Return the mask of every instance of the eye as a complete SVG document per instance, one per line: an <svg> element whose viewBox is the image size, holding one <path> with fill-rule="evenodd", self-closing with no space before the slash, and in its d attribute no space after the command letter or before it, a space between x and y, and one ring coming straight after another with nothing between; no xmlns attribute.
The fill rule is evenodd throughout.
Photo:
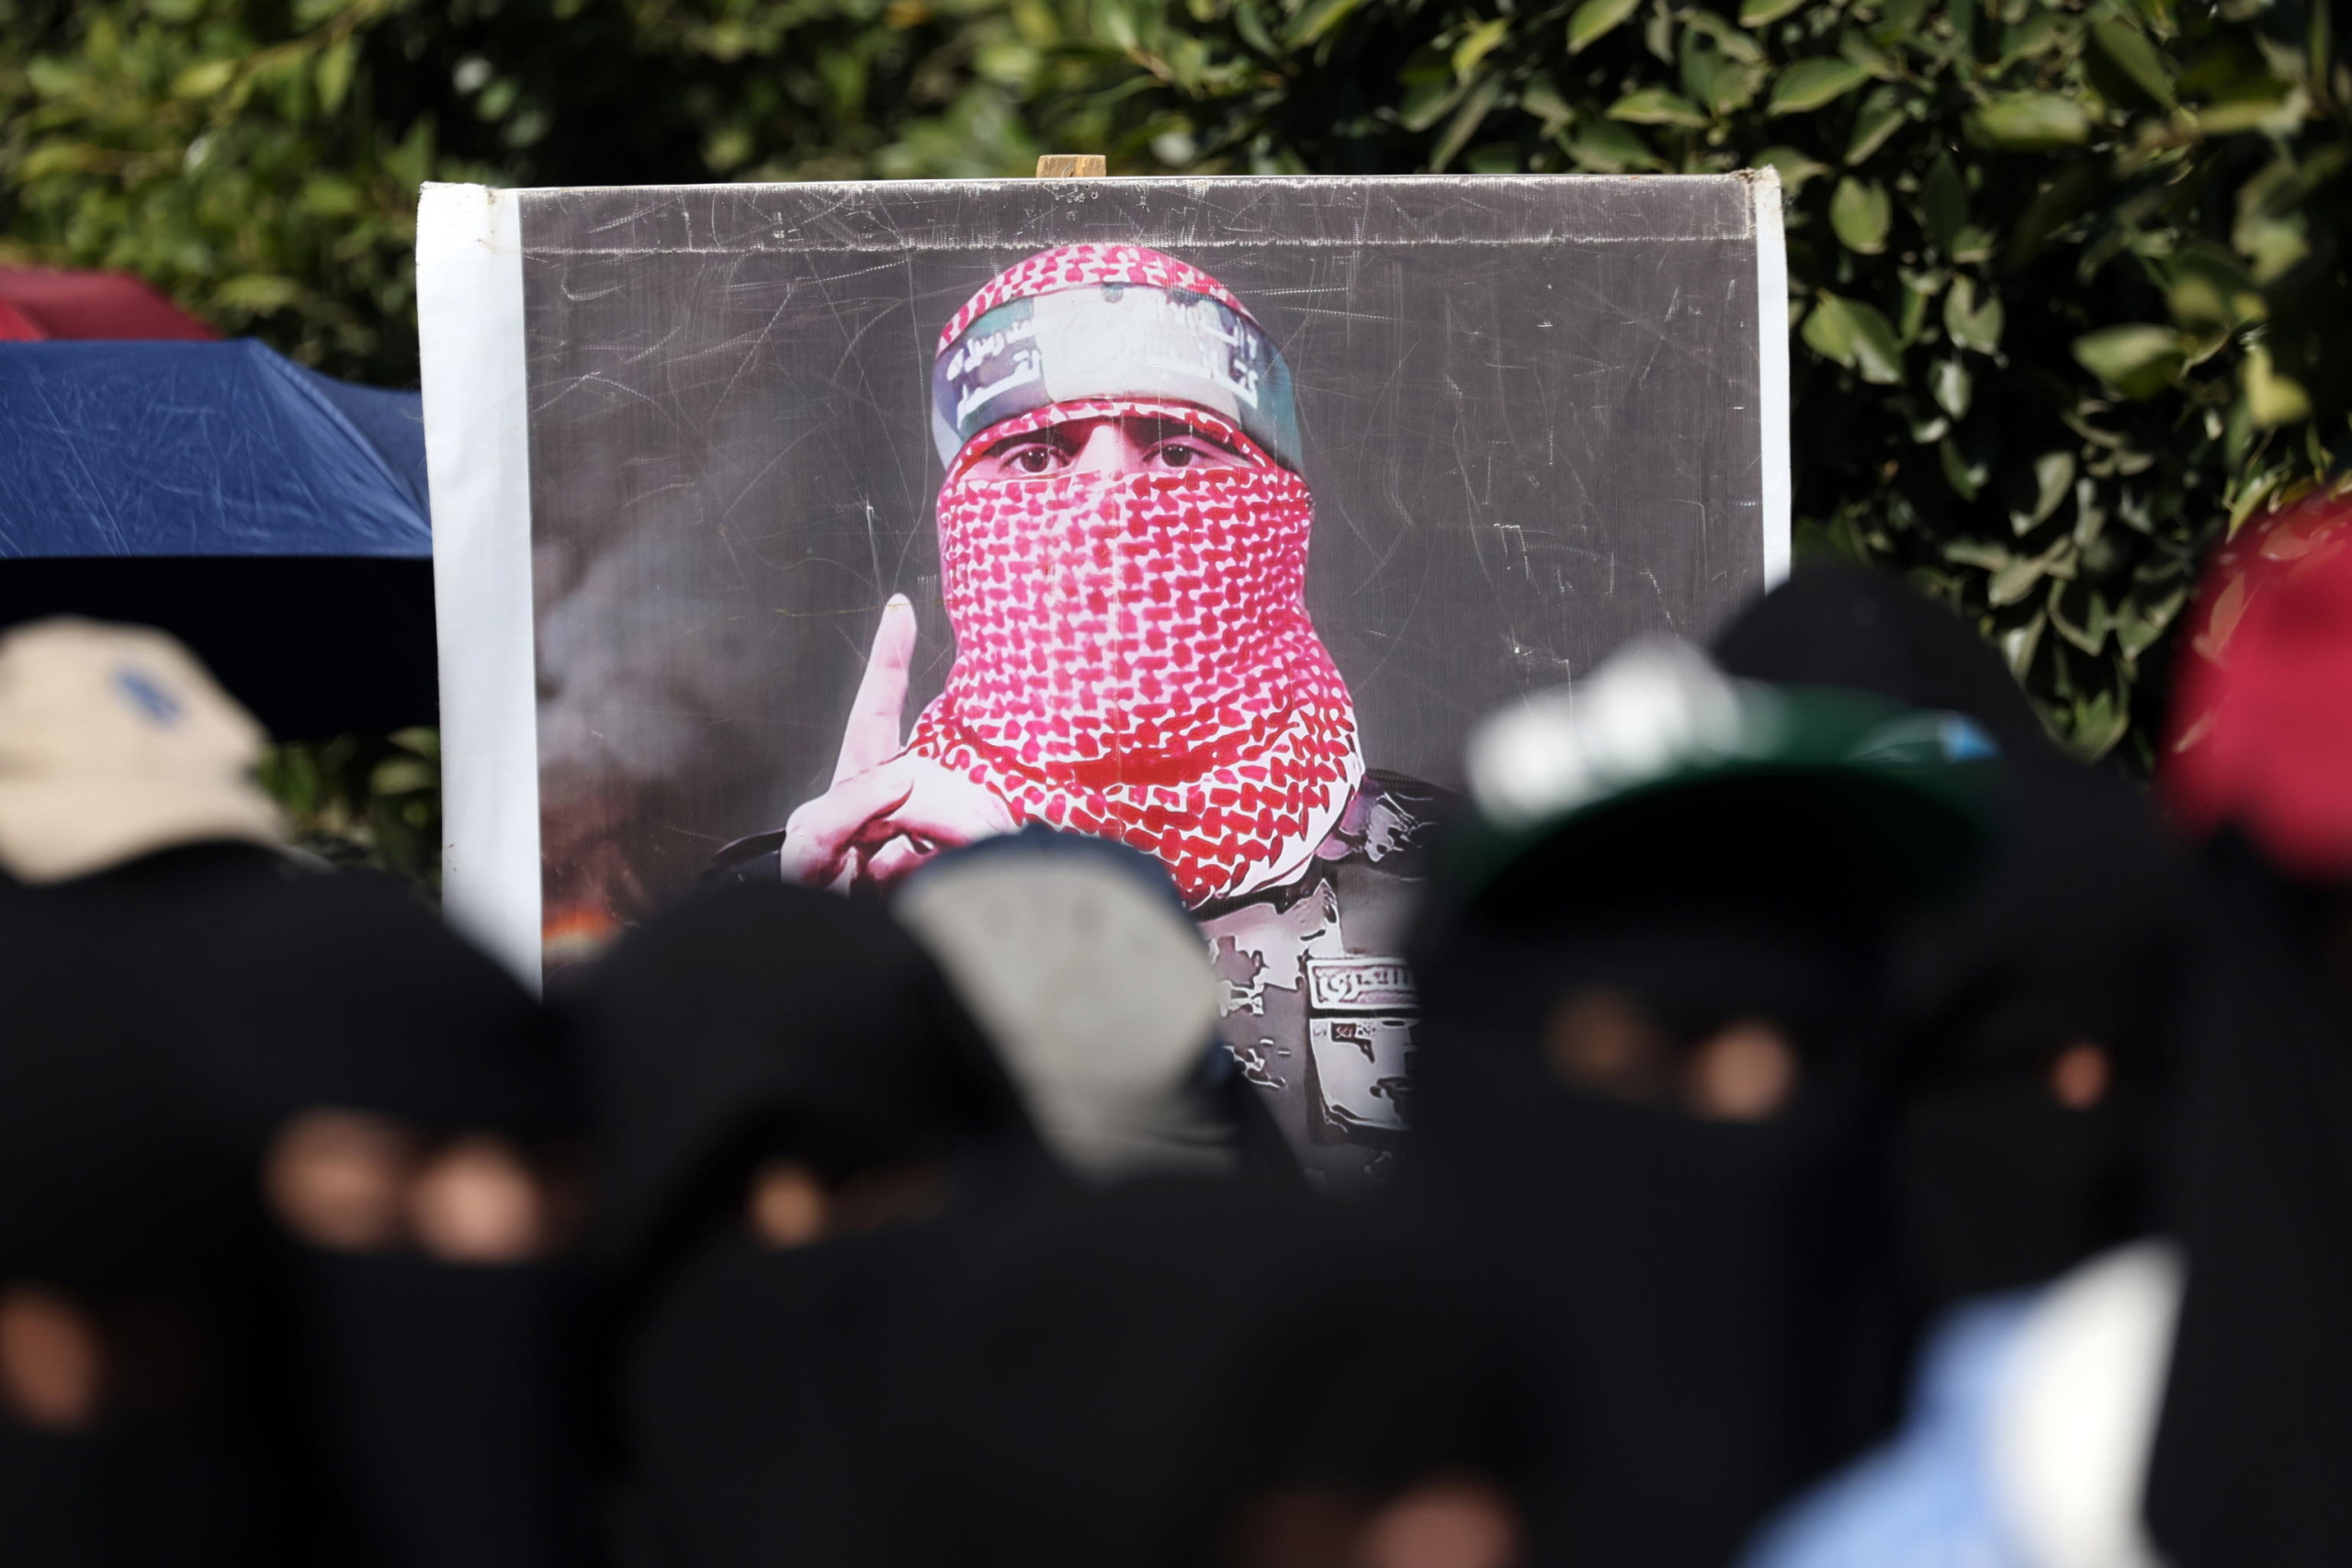
<svg viewBox="0 0 2352 1568"><path fill-rule="evenodd" d="M1233 465L1241 462L1239 456L1220 441L1198 430L1178 426L1162 428L1167 432L1148 449L1148 465L1170 469Z"/></svg>
<svg viewBox="0 0 2352 1568"><path fill-rule="evenodd" d="M1007 458L1008 466L1025 475L1040 475L1051 472L1063 466L1066 459L1062 453L1050 445L1035 444L1018 448Z"/></svg>

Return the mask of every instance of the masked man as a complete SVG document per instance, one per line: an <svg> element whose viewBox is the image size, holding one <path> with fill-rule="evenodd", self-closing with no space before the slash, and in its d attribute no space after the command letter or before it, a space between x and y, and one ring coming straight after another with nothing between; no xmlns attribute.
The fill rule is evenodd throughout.
<svg viewBox="0 0 2352 1568"><path fill-rule="evenodd" d="M1291 372L1272 341L1228 289L1191 265L1141 246L1078 244L1035 254L993 278L945 324L932 373L933 434L947 471L936 502L943 587L957 652L944 691L900 735L916 618L903 596L887 605L828 792L796 810L785 829L722 851L720 874L850 888L887 886L935 852L1032 821L1122 840L1159 859L1200 921L1225 984L1226 1040L1242 1075L1261 1090L1314 1183L1342 1190L1377 1178L1407 1121L1404 1089L1414 997L1400 959L1405 899L1437 793L1364 767L1351 698L1303 604L1313 499L1304 477Z"/></svg>

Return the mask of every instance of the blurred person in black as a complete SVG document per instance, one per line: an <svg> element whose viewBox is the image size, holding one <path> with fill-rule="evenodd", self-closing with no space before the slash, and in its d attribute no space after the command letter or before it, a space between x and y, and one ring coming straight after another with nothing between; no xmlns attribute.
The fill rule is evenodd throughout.
<svg viewBox="0 0 2352 1568"><path fill-rule="evenodd" d="M2299 1568L2352 1558L2352 501L2322 499L2240 532L2215 558L2185 637L2159 786L2177 818L2205 838L2207 908L2183 1031L2188 1043L2173 1228L2186 1258L2186 1279L2143 1495L2153 1538L2176 1568L2253 1562Z"/></svg>
<svg viewBox="0 0 2352 1568"><path fill-rule="evenodd" d="M1895 1025L1906 1043L1897 1169L1900 1237L1916 1306L1929 1314L1967 1298L2036 1283L2148 1229L2154 1223L2154 1183L2188 901L2188 869L2143 788L2118 774L2084 766L2058 750L1995 649L1955 616L1892 576L1841 563L1812 564L1747 610L1716 640L1715 656L1728 672L1754 680L1868 692L1916 707L1963 713L1998 748L1996 844L1988 872L1964 900L1906 943L1894 982Z"/></svg>
<svg viewBox="0 0 2352 1568"><path fill-rule="evenodd" d="M2339 1563L2352 1549L2352 1374L2343 1344L2352 1292L2352 1165L2344 1156L2352 1112L2352 970L2344 964L2352 848L2352 514L2323 502L2251 527L2218 555L2185 637L2158 784L2176 818L2204 840L2170 1005L2176 1086L2156 1218L2164 1232L2093 1258L2046 1286L1982 1302L1956 1314L1924 1358L1913 1415L1902 1436L1777 1523L1748 1561L1751 1568L1834 1568L1891 1561L1968 1562L1994 1568L2174 1568Z"/></svg>
<svg viewBox="0 0 2352 1568"><path fill-rule="evenodd" d="M1661 642L1624 649L1585 682L1504 712L1474 735L1468 761L1474 811L1440 848L1434 893L1411 957L1424 986L1425 1043L1416 1082L1430 1201L1485 1243L1494 1293L1515 1303L1525 1407L1516 1482L1527 1501L1534 1561L1698 1567L1724 1563L1764 1513L1886 1427L1902 1356L1892 1256L1874 1198L1891 1062L1885 995L1892 933L1972 866L1981 837L1971 755L1984 746L1973 724L1844 693L1781 692L1727 680L1688 645Z"/></svg>
<svg viewBox="0 0 2352 1568"><path fill-rule="evenodd" d="M535 1161L539 1142L562 1131L562 1101L534 1006L516 986L387 881L304 869L278 848L276 812L252 781L261 734L177 645L156 632L61 620L17 629L0 644L0 980L10 1019L0 1043L0 1551L12 1564L539 1563L561 1553L549 1277L535 1265L557 1229L555 1191Z"/></svg>
<svg viewBox="0 0 2352 1568"><path fill-rule="evenodd" d="M1436 1461L1472 1452L1476 1421L1450 1418L1470 1380L1415 1350L1468 1357L1476 1337L1445 1331L1442 1284L1405 1269L1292 1185L1235 1179L1231 1157L1200 1161L1203 1103L1179 1071L1174 1096L1136 1091L1163 1076L1063 1077L1051 1092L1001 1067L936 963L879 907L773 882L718 889L626 937L567 1000L586 1047L607 1162L601 1247L615 1277L616 1472L625 1501L619 1554L626 1564L1239 1563L1303 1568L1298 1551L1445 1538L1448 1555L1389 1557L1397 1568L1503 1568L1515 1527L1498 1498ZM1033 842L963 863L1023 883L1027 926L1061 927L1081 905L1123 953L1098 953L1177 1016L1148 1055L1166 1067L1207 1055L1215 1005L1198 941L1174 948L1150 938L1169 895L1099 845L1069 852ZM1130 1000L1110 984L1072 987L1057 1041L1119 1052ZM925 925L968 965L977 946L952 907L978 891L943 856ZM1002 1029L1040 996L1016 975L986 1005Z"/></svg>

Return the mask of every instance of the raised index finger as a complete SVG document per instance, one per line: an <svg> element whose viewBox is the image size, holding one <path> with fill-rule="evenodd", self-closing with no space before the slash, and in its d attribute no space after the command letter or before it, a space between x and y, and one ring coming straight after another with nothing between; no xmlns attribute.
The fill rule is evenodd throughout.
<svg viewBox="0 0 2352 1568"><path fill-rule="evenodd" d="M909 673L917 637L917 621L910 603L904 594L895 594L887 602L845 730L832 781L836 784L890 760L902 747L902 719Z"/></svg>

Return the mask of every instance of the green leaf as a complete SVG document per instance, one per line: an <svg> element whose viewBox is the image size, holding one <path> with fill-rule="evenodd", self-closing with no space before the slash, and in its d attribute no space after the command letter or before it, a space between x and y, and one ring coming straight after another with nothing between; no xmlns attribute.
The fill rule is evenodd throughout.
<svg viewBox="0 0 2352 1568"><path fill-rule="evenodd" d="M1949 152L1939 156L1922 181L1920 192L1921 213L1926 229L1939 249L1950 258L1954 247L1954 242L1967 218L1966 186Z"/></svg>
<svg viewBox="0 0 2352 1568"><path fill-rule="evenodd" d="M1795 62L1781 73L1773 87L1768 112L1775 116L1810 112L1827 105L1869 79L1867 73L1842 59L1815 58Z"/></svg>
<svg viewBox="0 0 2352 1568"><path fill-rule="evenodd" d="M225 307L259 313L279 309L300 298L303 288L300 283L288 277L263 275L244 275L225 279L210 290L210 302Z"/></svg>
<svg viewBox="0 0 2352 1568"><path fill-rule="evenodd" d="M1911 36L1930 10L1930 0L1885 0L1879 9L1878 20L1871 27L1871 36L1877 43L1892 45Z"/></svg>
<svg viewBox="0 0 2352 1568"><path fill-rule="evenodd" d="M2258 343L2250 348L2241 367L2241 378L2248 413L2256 428L2268 428L2297 423L2311 416L2312 407L2309 394L2300 382L2276 370L2267 347Z"/></svg>
<svg viewBox="0 0 2352 1568"><path fill-rule="evenodd" d="M1983 462L1972 462L1963 458L1955 442L1947 436L1939 445L1939 458L1943 473L1951 489L1965 501L1973 501L1989 477L1989 468Z"/></svg>
<svg viewBox="0 0 2352 1568"><path fill-rule="evenodd" d="M2173 384L2185 360L2181 335L2169 327L2133 324L2111 327L2079 337L2073 343L2073 355L2083 367L2133 400L2153 397Z"/></svg>
<svg viewBox="0 0 2352 1568"><path fill-rule="evenodd" d="M349 217L361 211L365 204L365 193L351 181L338 175L322 174L314 175L305 181L299 197L300 203L306 211L330 217Z"/></svg>
<svg viewBox="0 0 2352 1568"><path fill-rule="evenodd" d="M2077 758L2094 762L2113 750L2129 729L2131 716L2129 705L2109 691L2102 690L2086 701L2077 699L2073 711L2072 731L2068 738L2068 748Z"/></svg>
<svg viewBox="0 0 2352 1568"><path fill-rule="evenodd" d="M1903 379L1901 351L1895 333L1884 315L1871 306L1824 290L1819 295L1802 329L1802 340L1825 357L1856 371L1866 381L1886 385L1900 384Z"/></svg>
<svg viewBox="0 0 2352 1568"><path fill-rule="evenodd" d="M1550 83L1539 80L1521 89L1518 101L1519 108L1538 119L1547 136L1555 134L1574 118L1574 111Z"/></svg>
<svg viewBox="0 0 2352 1568"><path fill-rule="evenodd" d="M1906 347L1918 341L1926 325L1928 307L1934 298L1943 290L1949 280L1948 276L1939 271L1917 271L1903 267L1898 274L1903 286L1904 297L1898 319L1898 340Z"/></svg>
<svg viewBox="0 0 2352 1568"><path fill-rule="evenodd" d="M173 95L182 98L198 99L214 96L226 87L235 76L238 64L234 60L216 59L191 65L180 72L172 83Z"/></svg>
<svg viewBox="0 0 2352 1568"><path fill-rule="evenodd" d="M1465 78L1472 74L1480 61L1506 40L1511 18L1506 16L1493 18L1472 29L1453 51L1452 62L1456 76Z"/></svg>
<svg viewBox="0 0 2352 1568"><path fill-rule="evenodd" d="M2143 32L2120 19L2108 19L2092 24L2090 37L2093 47L2153 103L2167 109L2175 107L2177 100L2170 73L2158 50Z"/></svg>
<svg viewBox="0 0 2352 1568"><path fill-rule="evenodd" d="M1282 52L1268 29L1257 6L1250 0L1237 0L1230 13L1237 30L1249 47L1261 56L1272 58Z"/></svg>
<svg viewBox="0 0 2352 1568"><path fill-rule="evenodd" d="M2014 532L2021 536L2046 521L2064 502L2074 481L2076 462L2069 451L2053 451L2036 457L2030 469L2035 491L2030 510L2013 510L2009 520Z"/></svg>
<svg viewBox="0 0 2352 1568"><path fill-rule="evenodd" d="M1876 182L1863 183L1849 176L1840 180L1832 197L1830 210L1832 226L1843 245L1860 254L1876 254L1884 248L1892 216L1891 197L1883 186Z"/></svg>
<svg viewBox="0 0 2352 1568"><path fill-rule="evenodd" d="M315 64L313 80L322 107L331 113L341 106L352 79L356 56L355 41L345 36L322 51Z"/></svg>
<svg viewBox="0 0 2352 1568"><path fill-rule="evenodd" d="M2061 539L2039 557L2016 558L1991 576L1986 587L1987 602L1996 608L2021 602L2044 579L2053 575L2063 577L2072 576L2075 547L2071 539Z"/></svg>
<svg viewBox="0 0 2352 1568"><path fill-rule="evenodd" d="M1295 20L1288 33L1288 40L1295 49L1314 43L1337 28L1353 12L1364 4L1366 0L1317 0Z"/></svg>
<svg viewBox="0 0 2352 1568"><path fill-rule="evenodd" d="M1989 296L1981 306L1975 303L1975 282L1965 275L1955 278L1946 298L1944 325L1948 336L1956 346L1973 350L1990 356L1997 353L2005 323L2005 311L1997 296Z"/></svg>
<svg viewBox="0 0 2352 1568"><path fill-rule="evenodd" d="M1871 76L1889 81L1898 79L1903 73L1894 59L1860 32L1849 29L1840 36L1838 46L1840 56Z"/></svg>
<svg viewBox="0 0 2352 1568"><path fill-rule="evenodd" d="M1988 572L1998 571L2014 558L2010 550L1999 544L1987 540L1962 537L1947 541L1939 550L1943 558L1957 564L1973 566Z"/></svg>
<svg viewBox="0 0 2352 1568"><path fill-rule="evenodd" d="M2065 640L2087 655L2098 656L2102 649L2111 624L2109 610L2104 599L2095 592L2084 594L2089 608L2078 624L2068 619L2064 609L2065 583L2052 581L2045 605L2052 625Z"/></svg>
<svg viewBox="0 0 2352 1568"><path fill-rule="evenodd" d="M1406 129L1417 134L1427 130L1447 117L1466 96L1467 85L1453 81L1444 73L1412 81L1398 107L1398 120Z"/></svg>
<svg viewBox="0 0 2352 1568"><path fill-rule="evenodd" d="M1707 115L1688 100L1664 88L1650 87L1630 92L1620 98L1606 111L1608 118L1639 124L1656 124L1703 128L1710 122Z"/></svg>
<svg viewBox="0 0 2352 1568"><path fill-rule="evenodd" d="M2210 242L2195 242L2176 252L2166 282L2166 303L2176 323L2187 329L2233 328L2262 317L2267 310L2245 266L2224 248Z"/></svg>
<svg viewBox="0 0 2352 1568"><path fill-rule="evenodd" d="M1442 172L1471 138L1498 98L1504 85L1500 77L1490 75L1480 80L1464 101L1432 152L1430 165L1431 172Z"/></svg>
<svg viewBox="0 0 2352 1568"><path fill-rule="evenodd" d="M1763 65L1747 58L1754 50L1737 55L1711 42L1712 31L1698 25L1695 17L1680 37L1680 75L1686 96L1719 117L1735 111L1750 103L1769 73ZM1717 28L1728 27L1707 13L1696 14L1710 17Z"/></svg>
<svg viewBox="0 0 2352 1568"><path fill-rule="evenodd" d="M2022 683L2028 678L2046 620L2043 615L2037 613L2028 623L2001 632L1996 642L2013 675Z"/></svg>
<svg viewBox="0 0 2352 1568"><path fill-rule="evenodd" d="M1883 86L1873 91L1865 100L1858 114L1853 133L1847 147L1844 161L1849 166L1862 163L1879 149L1908 118L1895 90Z"/></svg>
<svg viewBox="0 0 2352 1568"><path fill-rule="evenodd" d="M1663 170L1666 166L1639 134L1624 124L1607 120L1590 120L1577 126L1569 138L1565 149L1581 168L1598 173L1615 173Z"/></svg>
<svg viewBox="0 0 2352 1568"><path fill-rule="evenodd" d="M1971 404L1973 380L1961 361L1955 357L1938 361L1931 370L1929 378L1930 393L1937 404L1955 420L1964 418Z"/></svg>
<svg viewBox="0 0 2352 1568"><path fill-rule="evenodd" d="M2091 128L2090 114L2078 99L2050 93L2020 92L1998 96L1978 107L1967 120L1970 138L1983 145L2013 152L2048 151L2087 141Z"/></svg>
<svg viewBox="0 0 2352 1568"><path fill-rule="evenodd" d="M434 762L413 757L392 757L378 764L369 777L369 788L379 795L395 795L436 788L440 780L439 769Z"/></svg>
<svg viewBox="0 0 2352 1568"><path fill-rule="evenodd" d="M1566 32L1566 47L1570 55L1577 54L1626 20L1638 7L1640 0L1585 0L1569 17Z"/></svg>
<svg viewBox="0 0 2352 1568"><path fill-rule="evenodd" d="M1786 196L1791 198L1811 178L1832 172L1830 166L1814 159L1793 147L1776 144L1758 153L1750 165L1758 168L1770 167L1779 173Z"/></svg>
<svg viewBox="0 0 2352 1568"><path fill-rule="evenodd" d="M1753 39L1715 12L1694 8L1683 13L1688 36L1702 36L1710 40L1725 55L1745 64L1761 64L1765 59L1764 51Z"/></svg>
<svg viewBox="0 0 2352 1568"><path fill-rule="evenodd" d="M2047 570L2047 561L2041 557L2015 558L1989 578L1986 590L1987 602L1994 606L2000 607L2017 603L2025 598L2042 579Z"/></svg>
<svg viewBox="0 0 2352 1568"><path fill-rule="evenodd" d="M1751 28L1761 28L1792 13L1808 4L1810 0L1742 0L1737 20L1741 27Z"/></svg>

